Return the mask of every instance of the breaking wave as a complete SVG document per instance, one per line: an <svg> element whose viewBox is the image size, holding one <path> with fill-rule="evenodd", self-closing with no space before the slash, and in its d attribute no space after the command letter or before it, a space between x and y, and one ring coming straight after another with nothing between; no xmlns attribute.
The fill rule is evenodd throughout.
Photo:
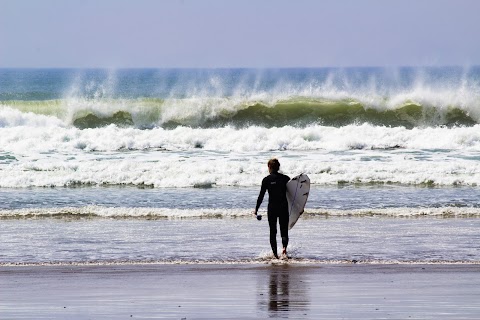
<svg viewBox="0 0 480 320"><path fill-rule="evenodd" d="M8 220L9 219L129 219L152 220L177 219L235 219L239 218L248 219L252 219L251 209L244 209L240 208L232 209L223 208L207 209L177 209L167 208L115 207L88 206L84 207L29 208L8 210L8 209L0 210L0 219ZM302 219L310 219L340 217L378 217L401 218L421 218L425 217L444 218L480 218L480 208L470 207L413 208L405 207L401 208L369 209L351 209L347 210L335 209L307 208L305 212L302 216Z"/></svg>
<svg viewBox="0 0 480 320"><path fill-rule="evenodd" d="M102 127L112 124L122 127L151 128L155 127L172 128L179 126L186 126L198 128L211 128L228 126L241 127L254 126L271 127L291 126L302 127L314 124L339 127L351 124L369 123L374 125L412 128L430 126L470 126L480 123L480 97L477 104L455 104L459 101L441 102L406 97L399 102L397 97L392 99L374 98L378 101L362 101L355 98L332 99L311 97L291 97L284 99L260 100L225 98L148 99L57 100L39 101L0 101L0 126L30 125L25 121L14 121L11 114L16 110L21 113L15 118L29 118L32 123L38 123L47 117L53 117L52 122L60 122L66 126L72 125L81 129Z"/></svg>
<svg viewBox="0 0 480 320"><path fill-rule="evenodd" d="M378 68L268 69L264 70L240 69L103 70L99 69L85 70L66 69L62 70L0 70L1 85L0 90L0 127L20 125L29 125L26 119L34 114L44 117L50 117L66 126L75 126L79 128L94 128L112 124L123 127L150 128L156 127L173 128L180 126L207 128L227 126L243 127L248 126L280 127L285 125L302 127L314 124L337 127L352 124L367 123L384 126L402 126L409 128L424 126L471 126L480 122L480 71L479 67L465 68L444 68L402 68L394 69ZM15 121L9 109L19 111L24 121ZM36 126L40 120L30 119Z"/></svg>

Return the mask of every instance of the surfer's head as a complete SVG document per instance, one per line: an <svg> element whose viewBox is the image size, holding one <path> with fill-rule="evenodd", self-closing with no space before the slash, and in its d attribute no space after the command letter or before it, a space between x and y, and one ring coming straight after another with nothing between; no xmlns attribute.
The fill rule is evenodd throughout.
<svg viewBox="0 0 480 320"><path fill-rule="evenodd" d="M275 172L275 173L279 171L280 165L280 164L278 160L279 159L273 158L268 161L268 165L269 171L270 173Z"/></svg>

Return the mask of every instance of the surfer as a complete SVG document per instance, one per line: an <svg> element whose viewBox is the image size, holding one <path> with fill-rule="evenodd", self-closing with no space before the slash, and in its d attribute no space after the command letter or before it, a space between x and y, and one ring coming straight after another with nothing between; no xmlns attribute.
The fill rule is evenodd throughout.
<svg viewBox="0 0 480 320"><path fill-rule="evenodd" d="M258 210L263 200L266 191L268 190L269 197L268 208L268 219L270 230L270 244L274 255L278 260L276 235L277 233L277 219L279 220L283 249L282 253L285 257L287 255L288 235L288 225L289 221L288 204L286 196L286 184L291 179L287 176L278 172L280 168L280 164L277 158L273 158L268 161L268 169L270 174L262 180L261 190L257 200L257 202L254 214L258 217Z"/></svg>

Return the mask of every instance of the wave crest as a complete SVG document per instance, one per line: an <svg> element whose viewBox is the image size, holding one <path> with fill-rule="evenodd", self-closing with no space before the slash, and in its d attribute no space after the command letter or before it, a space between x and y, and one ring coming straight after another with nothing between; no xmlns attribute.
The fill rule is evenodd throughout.
<svg viewBox="0 0 480 320"><path fill-rule="evenodd" d="M228 97L224 98L213 98L155 99L148 98L136 99L104 99L96 100L74 99L42 101L0 101L0 121L0 126L17 126L19 122L12 122L12 110L19 111L25 117L53 117L67 125L72 125L81 129L102 127L112 124L123 127L151 128L155 127L172 128L183 126L202 128L211 128L228 126L243 127L254 125L265 127L276 127L287 126L304 127L314 124L339 127L351 124L369 123L374 125L411 128L430 126L470 126L480 123L480 116L473 105L440 104L435 101L417 101L407 98L403 100L393 99L375 99L369 102L353 98L336 99L294 96L283 99L245 99ZM20 124L28 125L27 121Z"/></svg>

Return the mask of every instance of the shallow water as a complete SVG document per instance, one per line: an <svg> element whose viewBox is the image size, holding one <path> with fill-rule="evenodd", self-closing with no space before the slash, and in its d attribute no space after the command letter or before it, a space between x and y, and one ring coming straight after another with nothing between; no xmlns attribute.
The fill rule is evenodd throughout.
<svg viewBox="0 0 480 320"><path fill-rule="evenodd" d="M15 209L31 209L32 213L35 209L62 208L93 206L109 208L157 208L191 210L206 209L228 210L235 209L240 214L254 208L260 188L260 180L257 187L169 188L107 187L51 188L0 188L0 217ZM342 186L338 187L313 185L308 199L307 212L315 212L324 208L326 212L332 210L379 209L400 208L411 208L412 212L419 208L480 208L480 189L475 187L445 187L441 188L397 186Z"/></svg>
<svg viewBox="0 0 480 320"><path fill-rule="evenodd" d="M272 258L268 241L268 223L264 220L259 222L252 217L244 218L162 220L122 220L100 219L53 220L49 219L31 220L3 220L0 238L0 259L2 263L120 263L152 262L165 263L266 263ZM290 232L290 243L289 247L290 263L341 263L355 260L365 263L480 263L479 235L480 219L476 218L447 219L433 218L400 219L376 217L335 217L331 218L302 218Z"/></svg>

